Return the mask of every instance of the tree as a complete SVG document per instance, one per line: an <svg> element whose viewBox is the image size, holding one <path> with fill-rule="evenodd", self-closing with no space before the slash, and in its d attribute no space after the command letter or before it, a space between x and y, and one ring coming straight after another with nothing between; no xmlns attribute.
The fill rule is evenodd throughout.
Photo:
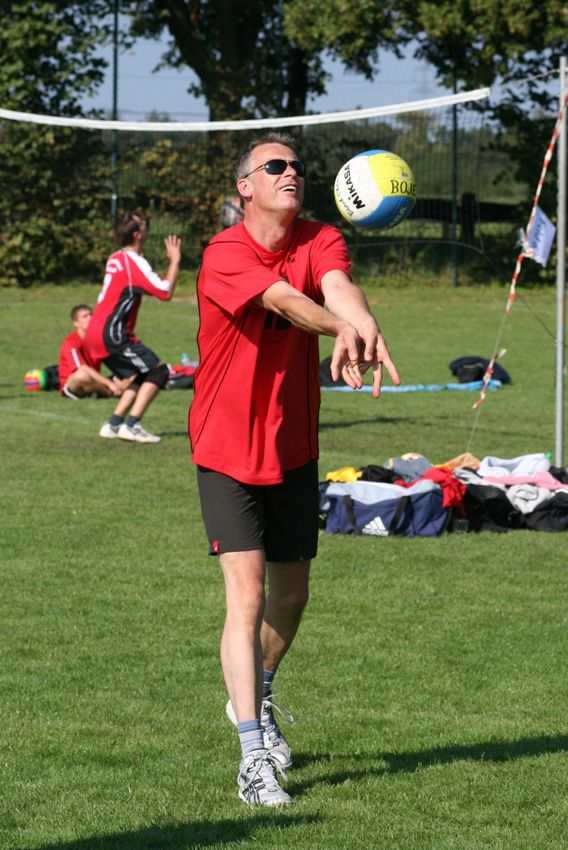
<svg viewBox="0 0 568 850"><path fill-rule="evenodd" d="M368 79L372 79L377 71L381 50L388 50L398 55L410 37L400 26L400 15L396 7L396 0L389 0L379 3L374 0L304 0L290 0L285 7L285 30L288 38L307 54L327 52L342 63L346 69L363 75Z"/></svg>
<svg viewBox="0 0 568 850"><path fill-rule="evenodd" d="M131 15L131 34L136 37L157 37L166 32L169 36L169 46L161 63L174 67L188 66L199 76L199 83L189 89L192 94L204 96L209 108L211 120L283 113L292 114L296 109L304 110L308 92L322 92L323 78L319 56L307 54L286 39L282 29L281 0L156 0L152 3L125 0L120 8Z"/></svg>
<svg viewBox="0 0 568 850"><path fill-rule="evenodd" d="M133 36L156 37L167 32L171 41L162 63L173 67L190 66L199 78L199 83L190 90L193 94L205 96L212 120L239 117L305 114L308 96L322 94L325 90L326 75L323 70L322 54L330 50L341 51L354 69L370 74L369 56L384 43L394 44L388 3L379 9L375 0L360 0L356 3L331 0L324 9L323 18L342 16L342 7L347 7L349 22L346 39L338 34L338 44L332 49L325 31L309 39L298 38L304 18L304 0L156 0L152 3L125 0L121 8L132 16L131 32ZM358 10L359 6L372 11L373 27L355 42L352 38L353 26L364 17Z"/></svg>
<svg viewBox="0 0 568 850"><path fill-rule="evenodd" d="M414 55L427 61L436 69L438 80L446 86L474 87L494 84L499 77L502 81L519 80L558 67L558 59L568 48L568 5L562 0L474 0L393 0L379 6L374 0L304 0L301 4L294 1L286 5L286 33L307 53L328 49L349 68L363 73L372 78L377 68L378 51L381 46L394 49L411 41L415 44Z"/></svg>
<svg viewBox="0 0 568 850"><path fill-rule="evenodd" d="M24 285L61 278L72 270L81 271L103 261L107 247L100 237L108 231L108 201L103 208L97 197L102 187L108 199L108 170L101 158L100 141L87 132L5 120L0 128L0 283ZM88 11L84 4L48 0L44 2L20 1L0 4L0 101L5 108L34 113L74 116L81 114L80 95L91 90L103 79L104 62L94 54L105 33L104 27L90 18L91 9L102 11L105 4L94 2Z"/></svg>
<svg viewBox="0 0 568 850"><path fill-rule="evenodd" d="M64 2L60 0L45 0L39 3L32 0L0 3L0 93L3 107L31 112L72 116L81 114L80 97L94 90L104 77L105 61L96 56L96 50L108 34L108 29L97 15L102 15L108 5L96 0L89 4Z"/></svg>
<svg viewBox="0 0 568 850"><path fill-rule="evenodd" d="M499 79L505 82L524 79L558 67L559 58L568 46L568 6L561 0L503 0L498 5L492 0L442 0L438 2L422 2L418 6L409 0L397 0L400 4L400 20L405 32L417 40L416 56L425 59L436 69L439 80L450 88L456 83L462 87L492 85Z"/></svg>

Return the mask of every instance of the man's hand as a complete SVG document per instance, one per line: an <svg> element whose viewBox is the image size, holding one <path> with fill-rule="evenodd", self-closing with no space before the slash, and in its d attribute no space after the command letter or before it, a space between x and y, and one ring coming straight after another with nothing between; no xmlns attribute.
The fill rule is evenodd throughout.
<svg viewBox="0 0 568 850"><path fill-rule="evenodd" d="M373 391L374 398L379 398L382 380L382 367L384 363L395 385L400 385L400 379L389 353L385 341L371 312L364 294L360 288L353 284L350 278L344 271L332 270L322 277L322 289L327 307L332 314L350 323L357 331L360 338L360 356L355 360L351 359L343 365L343 376L349 385L353 386L353 381L359 386L358 382L363 374L372 367L374 372Z"/></svg>
<svg viewBox="0 0 568 850"><path fill-rule="evenodd" d="M373 367L373 396L379 399L383 373L383 364L385 365L389 374L395 385L400 385L400 379L395 366L391 358L384 338L380 332L374 319L371 315L368 320L359 329L359 333L364 343L364 350L362 360L359 365L361 376L370 368Z"/></svg>
<svg viewBox="0 0 568 850"><path fill-rule="evenodd" d="M330 367L332 379L337 381L340 375L352 389L360 389L363 384L359 365L362 355L363 341L355 328L347 322L343 322L340 330L336 337Z"/></svg>

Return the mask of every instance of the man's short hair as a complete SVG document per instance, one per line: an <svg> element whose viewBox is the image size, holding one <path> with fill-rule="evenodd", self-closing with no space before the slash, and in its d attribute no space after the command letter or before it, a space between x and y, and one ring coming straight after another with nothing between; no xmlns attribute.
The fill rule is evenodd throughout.
<svg viewBox="0 0 568 850"><path fill-rule="evenodd" d="M250 165L251 155L254 150L261 145L278 144L285 146L293 150L295 149L296 140L291 134L285 133L271 132L264 136L250 142L247 148L240 155L235 166L235 177L237 182L250 172Z"/></svg>
<svg viewBox="0 0 568 850"><path fill-rule="evenodd" d="M117 240L122 246L126 246L132 244L135 232L140 230L141 222L140 216L132 214L131 212L127 212L117 217L115 224L115 235Z"/></svg>
<svg viewBox="0 0 568 850"><path fill-rule="evenodd" d="M91 306L84 304L80 304L73 307L70 313L71 321L76 321L78 313L82 310L87 310L92 313Z"/></svg>

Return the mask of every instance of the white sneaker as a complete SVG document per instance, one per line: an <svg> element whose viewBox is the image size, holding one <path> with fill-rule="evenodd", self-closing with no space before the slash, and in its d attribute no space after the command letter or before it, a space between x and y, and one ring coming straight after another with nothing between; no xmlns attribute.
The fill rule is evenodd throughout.
<svg viewBox="0 0 568 850"><path fill-rule="evenodd" d="M288 781L284 770L266 749L260 749L251 752L241 760L238 774L239 798L250 805L258 804L273 807L292 804L292 798L280 785L277 778L277 771L281 774L285 782Z"/></svg>
<svg viewBox="0 0 568 850"><path fill-rule="evenodd" d="M267 696L263 697L261 711L261 722L264 744L269 753L282 767L287 768L292 767L292 755L290 747L274 718L273 709L276 709L287 722L293 723L293 715L283 706L274 702L274 695L270 692ZM226 705L226 714L233 725L237 726L237 719L230 699Z"/></svg>
<svg viewBox="0 0 568 850"><path fill-rule="evenodd" d="M103 438L110 439L117 439L120 426L112 426L109 422L105 422L101 427L99 432L99 436Z"/></svg>
<svg viewBox="0 0 568 850"><path fill-rule="evenodd" d="M289 723L293 723L293 717L289 711L283 706L274 701L274 694L270 693L263 697L261 709L261 723L264 741L265 746L273 757L284 767L290 767L292 764L292 755L290 747L274 718L274 709L276 709L284 720Z"/></svg>
<svg viewBox="0 0 568 850"><path fill-rule="evenodd" d="M161 441L161 437L148 433L139 421L132 427L128 426L126 422L123 422L119 427L117 435L119 439L144 443L156 443Z"/></svg>

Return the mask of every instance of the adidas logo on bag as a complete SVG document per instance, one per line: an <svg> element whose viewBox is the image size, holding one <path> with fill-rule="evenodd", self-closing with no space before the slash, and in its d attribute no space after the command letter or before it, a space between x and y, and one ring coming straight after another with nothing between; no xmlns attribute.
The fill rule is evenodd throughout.
<svg viewBox="0 0 568 850"><path fill-rule="evenodd" d="M365 534L377 536L388 536L388 531L383 522L381 518L377 516L370 521L362 530L362 533Z"/></svg>

